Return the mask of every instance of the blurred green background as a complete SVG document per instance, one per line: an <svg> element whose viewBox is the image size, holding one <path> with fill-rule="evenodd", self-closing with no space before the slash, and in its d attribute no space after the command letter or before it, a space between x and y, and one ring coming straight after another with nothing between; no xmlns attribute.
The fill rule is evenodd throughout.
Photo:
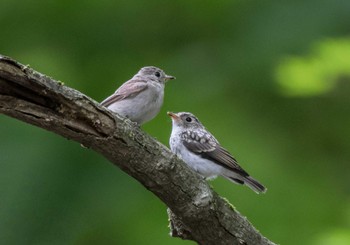
<svg viewBox="0 0 350 245"><path fill-rule="evenodd" d="M221 0L215 1L154 1L150 0L128 1L97 0L93 1L24 1L0 0L0 54L7 55L84 93L98 101L105 98L143 66L157 65L178 79L167 84L164 106L158 116L142 128L167 146L172 123L165 111L189 111L195 114L228 150L233 153L245 169L269 188L265 195L257 195L246 187L238 186L220 178L211 182L216 192L225 197L267 237L273 241L282 244L340 245L350 244L350 16L350 0L322 1L318 0L298 1ZM94 152L81 148L79 144L0 114L0 244L195 244L169 237L166 208L156 197L137 182Z"/></svg>

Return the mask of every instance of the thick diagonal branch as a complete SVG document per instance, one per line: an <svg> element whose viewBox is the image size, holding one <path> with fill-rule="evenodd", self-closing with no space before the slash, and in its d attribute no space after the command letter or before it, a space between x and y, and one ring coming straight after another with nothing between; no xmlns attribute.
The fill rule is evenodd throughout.
<svg viewBox="0 0 350 245"><path fill-rule="evenodd" d="M67 138L74 140L96 151L137 180L166 204L169 208L171 235L186 239L190 239L202 244L274 244L265 238L243 217L229 204L215 193L204 180L190 170L163 145L145 133L128 120L114 115L87 96L29 68L7 57L0 56L0 112L9 116L45 129Z"/></svg>

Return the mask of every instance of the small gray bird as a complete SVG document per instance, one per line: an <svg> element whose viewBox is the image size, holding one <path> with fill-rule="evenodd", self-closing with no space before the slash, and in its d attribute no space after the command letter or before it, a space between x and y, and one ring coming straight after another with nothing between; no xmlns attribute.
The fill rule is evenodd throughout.
<svg viewBox="0 0 350 245"><path fill-rule="evenodd" d="M267 190L264 186L254 179L244 170L239 166L236 160L227 150L223 148L212 134L208 132L198 119L193 114L186 112L182 112L176 113L168 112L168 114L172 119L172 131L170 139L170 146L172 151L194 170L209 180L219 175L224 177L237 184L245 184L257 193L263 193Z"/></svg>
<svg viewBox="0 0 350 245"><path fill-rule="evenodd" d="M131 79L126 82L119 87L114 94L105 99L101 104L102 105L124 117L126 117L140 125L153 119L158 114L163 103L165 82L170 79L175 79L175 77L166 75L161 69L151 66L141 68L137 74Z"/></svg>

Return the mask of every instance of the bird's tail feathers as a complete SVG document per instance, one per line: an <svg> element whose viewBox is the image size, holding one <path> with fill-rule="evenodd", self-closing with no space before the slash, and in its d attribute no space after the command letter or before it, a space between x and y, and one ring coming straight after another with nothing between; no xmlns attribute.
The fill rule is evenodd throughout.
<svg viewBox="0 0 350 245"><path fill-rule="evenodd" d="M244 176L234 176L236 177L228 176L224 175L224 177L237 184L246 185L258 194L267 192L265 191L268 189L265 187L260 183L256 180L250 176L242 177Z"/></svg>

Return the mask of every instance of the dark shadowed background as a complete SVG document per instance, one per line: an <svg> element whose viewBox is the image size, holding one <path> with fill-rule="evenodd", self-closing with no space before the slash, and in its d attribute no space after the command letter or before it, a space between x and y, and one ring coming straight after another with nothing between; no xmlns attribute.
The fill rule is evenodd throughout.
<svg viewBox="0 0 350 245"><path fill-rule="evenodd" d="M284 244L341 245L350 243L350 1L341 0L329 1L261 1L257 0L179 1L114 1L110 0L82 1L22 1L0 0L0 53L11 57L76 89L100 102L145 65L157 65L178 79L167 84L164 104L160 113L154 120L143 126L145 131L167 146L171 127L166 111L189 111L195 114L227 149L231 151L249 173L268 187L266 195L257 195L246 187L235 185L221 178L210 183L218 193L226 198L266 236L274 242ZM169 237L166 207L140 184L91 150L81 148L79 144L10 118L0 115L0 240L2 244L195 244Z"/></svg>

